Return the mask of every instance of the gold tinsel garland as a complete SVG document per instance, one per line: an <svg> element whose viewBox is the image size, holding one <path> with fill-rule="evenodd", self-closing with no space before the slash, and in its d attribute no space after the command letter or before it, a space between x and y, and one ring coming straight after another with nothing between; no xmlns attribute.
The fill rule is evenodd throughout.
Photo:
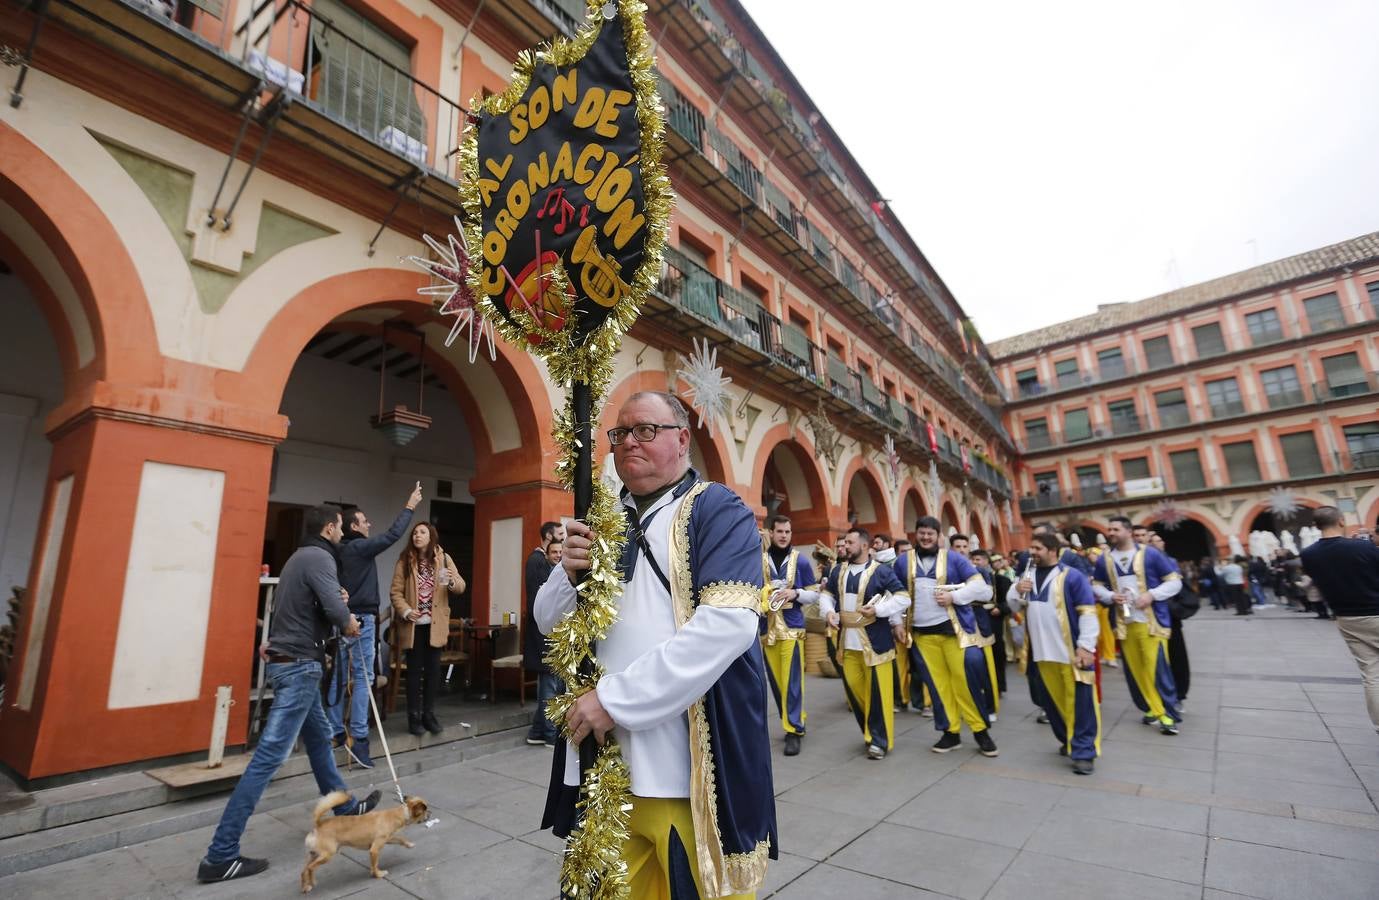
<svg viewBox="0 0 1379 900"><path fill-rule="evenodd" d="M644 17L646 6L638 0L617 0L636 98L647 233L643 260L628 282L629 292L582 344L575 344L573 314L557 332L522 308L511 312L511 320L481 289L482 255L472 254L469 278L480 311L509 343L545 358L551 378L557 383L586 382L592 397L591 421L595 424L613 374L613 359L645 296L659 283L674 198L661 158L664 146L664 120ZM568 691L548 703L548 716L569 739L564 716L577 697L595 687L603 669L595 662L593 674L580 673L581 665L617 619L621 582L619 567L625 524L618 500L601 481L595 478L587 523L598 537L591 551L589 576L580 584L576 611L552 630L546 662L565 682ZM628 900L627 868L620 851L628 836L631 799L629 771L611 734L581 784L582 821L569 836L560 879L563 895L578 900ZM508 88L501 94L475 100L470 108L490 116L505 115L524 95L536 64L571 67L591 48L603 25L603 0L589 0L587 20L573 39L557 38L548 46L520 53ZM468 247L482 247L482 206L479 190L478 129L471 125L460 149L460 197L466 213L465 236ZM561 453L554 471L566 490L573 490L573 474L578 450L571 392L567 392L565 408L556 416L553 436ZM555 287L570 296L568 273L557 263L552 278Z"/></svg>

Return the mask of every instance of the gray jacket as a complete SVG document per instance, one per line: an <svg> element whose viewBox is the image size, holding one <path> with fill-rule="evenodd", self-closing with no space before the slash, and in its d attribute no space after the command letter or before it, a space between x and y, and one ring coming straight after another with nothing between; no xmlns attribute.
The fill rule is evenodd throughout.
<svg viewBox="0 0 1379 900"><path fill-rule="evenodd" d="M327 542L319 538L314 541L310 540L294 552L283 568L274 598L274 608L269 634L269 653L300 659L323 661L325 642L332 627L344 630L350 622L350 612L341 598L335 556L324 546Z"/></svg>

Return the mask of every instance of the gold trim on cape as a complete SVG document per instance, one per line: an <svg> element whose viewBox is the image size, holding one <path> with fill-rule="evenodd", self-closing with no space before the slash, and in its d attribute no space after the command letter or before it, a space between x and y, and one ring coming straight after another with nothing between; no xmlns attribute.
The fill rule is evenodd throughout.
<svg viewBox="0 0 1379 900"><path fill-rule="evenodd" d="M713 898L757 891L764 882L769 851L769 841L762 841L749 853L724 854L717 814L716 781L709 728L702 697L688 709L690 763L690 804L696 844L696 862L705 896ZM681 500L670 533L669 556L671 592L677 631L688 621L694 610L693 578L689 562L690 545L688 528L694 502L713 482L704 481L696 484ZM756 611L759 602L755 588L750 588L750 602L745 607Z"/></svg>
<svg viewBox="0 0 1379 900"><path fill-rule="evenodd" d="M1054 608L1055 616L1060 628L1069 661L1068 665L1072 668L1075 681L1085 684L1095 684L1095 671L1082 669L1076 664L1077 658L1071 632L1064 595L1064 585L1069 569L1061 566L1059 571L1045 588L1050 593L1048 601Z"/></svg>
<svg viewBox="0 0 1379 900"><path fill-rule="evenodd" d="M767 617L768 626L764 638L764 644L768 647L782 641L803 639L805 628L793 629L786 625L784 619L784 606L778 610L770 611L765 599L772 591L770 586L772 573L768 551L763 551L763 603L762 607ZM798 549L792 548L786 559L786 570L783 577L793 589L797 576L799 553Z"/></svg>

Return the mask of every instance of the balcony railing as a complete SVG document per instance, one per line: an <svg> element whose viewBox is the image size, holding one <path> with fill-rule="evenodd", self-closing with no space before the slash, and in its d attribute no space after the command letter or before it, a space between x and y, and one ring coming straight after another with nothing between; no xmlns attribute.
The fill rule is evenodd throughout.
<svg viewBox="0 0 1379 900"><path fill-rule="evenodd" d="M1126 435L1139 433L1144 429L1138 414L1111 416L1111 431L1113 435Z"/></svg>
<svg viewBox="0 0 1379 900"><path fill-rule="evenodd" d="M1220 401L1210 404L1211 417L1215 418L1224 418L1243 414L1246 410L1243 400L1234 400L1232 401Z"/></svg>
<svg viewBox="0 0 1379 900"><path fill-rule="evenodd" d="M1176 427L1189 424L1192 420L1191 412L1186 404L1177 404L1157 408L1159 427L1164 428Z"/></svg>
<svg viewBox="0 0 1379 900"><path fill-rule="evenodd" d="M1270 409L1278 409L1301 405L1308 402L1306 392L1300 387L1294 390L1278 391L1273 393L1265 392L1266 402Z"/></svg>
<svg viewBox="0 0 1379 900"><path fill-rule="evenodd" d="M430 86L346 34L338 25L298 0L260 0L234 34L234 47L241 63L277 89L286 92L322 115L414 165L437 174L452 182L456 181L457 151L465 122L465 111Z"/></svg>
<svg viewBox="0 0 1379 900"><path fill-rule="evenodd" d="M1342 399L1379 392L1379 376L1374 373L1364 373L1356 372L1348 376L1338 376L1335 381L1326 381L1314 383L1313 390L1318 399Z"/></svg>
<svg viewBox="0 0 1379 900"><path fill-rule="evenodd" d="M1358 471L1379 469L1379 448L1348 452L1346 470L1351 471Z"/></svg>

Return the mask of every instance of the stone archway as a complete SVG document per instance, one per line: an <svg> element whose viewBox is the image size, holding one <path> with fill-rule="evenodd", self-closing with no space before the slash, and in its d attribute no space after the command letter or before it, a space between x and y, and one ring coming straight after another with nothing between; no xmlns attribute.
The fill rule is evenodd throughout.
<svg viewBox="0 0 1379 900"><path fill-rule="evenodd" d="M779 513L791 516L796 545L804 545L815 541L830 542L829 512L824 485L824 478L812 449L799 437L792 437L784 425L768 431L757 452L751 498L759 500L765 517Z"/></svg>
<svg viewBox="0 0 1379 900"><path fill-rule="evenodd" d="M875 474L867 467L859 462L855 465L847 482L848 486L845 501L849 523L866 529L873 534L884 533L889 534L891 530L891 517L885 494Z"/></svg>

